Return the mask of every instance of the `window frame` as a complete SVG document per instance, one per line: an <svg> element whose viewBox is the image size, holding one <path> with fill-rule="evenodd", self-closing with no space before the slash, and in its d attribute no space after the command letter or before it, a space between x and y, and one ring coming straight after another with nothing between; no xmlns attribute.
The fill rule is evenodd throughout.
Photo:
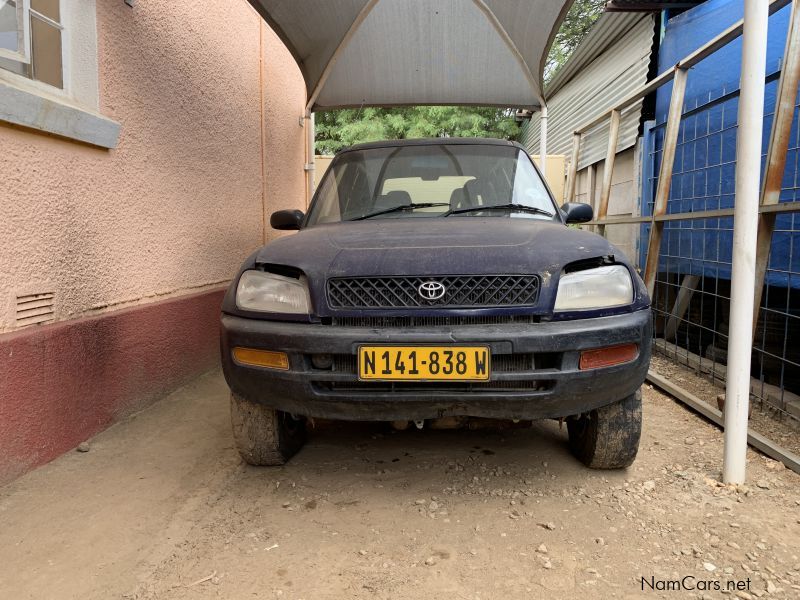
<svg viewBox="0 0 800 600"><path fill-rule="evenodd" d="M0 58L2 58L29 65L31 60L31 55L30 46L31 42L30 37L30 0L15 0L17 13L18 41L18 51L0 48Z"/></svg>
<svg viewBox="0 0 800 600"><path fill-rule="evenodd" d="M117 148L121 124L100 113L100 89L96 2L104 0L59 0L59 24L61 33L62 89L0 67L0 121L82 142L105 149ZM18 0L28 5L31 0Z"/></svg>
<svg viewBox="0 0 800 600"><path fill-rule="evenodd" d="M45 86L49 89L61 91L68 95L70 94L69 63L70 56L68 53L69 47L68 33L64 24L64 0L58 0L60 22L56 22L51 18L31 8L28 9L28 17L25 22L31 30L31 19L37 19L45 24L58 30L60 34L60 41L61 53L60 60L62 85L60 88L39 80L35 79L35 70L29 80ZM32 60L33 62L32 41L31 36L29 33L29 53L31 68L33 69ZM25 2L30 2L30 0L25 0Z"/></svg>
<svg viewBox="0 0 800 600"><path fill-rule="evenodd" d="M0 72L7 74L39 89L52 93L66 96L70 96L71 90L71 85L69 69L69 31L65 25L64 0L58 0L59 6L59 15L60 23L30 7L30 0L18 0L18 15L22 15L24 31L24 59L17 53L13 53L9 56L0 50L0 57L22 63L33 69L31 25L31 19L36 19L47 25L56 29L60 32L61 40L61 54L60 58L62 86L58 87L39 80L35 79L35 73L30 77L0 67Z"/></svg>

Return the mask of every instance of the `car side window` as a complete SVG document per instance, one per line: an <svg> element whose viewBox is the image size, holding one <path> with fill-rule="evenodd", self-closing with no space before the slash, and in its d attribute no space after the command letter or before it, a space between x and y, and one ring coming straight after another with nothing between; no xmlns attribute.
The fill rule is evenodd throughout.
<svg viewBox="0 0 800 600"><path fill-rule="evenodd" d="M351 162L345 169L339 188L339 195L341 206L341 212L345 219L354 215L362 215L365 210L369 210L371 203L371 188L363 165L357 162Z"/></svg>
<svg viewBox="0 0 800 600"><path fill-rule="evenodd" d="M514 176L513 197L513 202L543 209L544 210L552 210L552 203L549 195L539 176L536 172L528 157L521 151L518 155Z"/></svg>
<svg viewBox="0 0 800 600"><path fill-rule="evenodd" d="M324 179L322 184L317 192L320 197L329 198L329 202L319 203L319 213L317 217L317 223L323 223L337 222L341 221L341 201L339 193L339 187L336 176L341 177L341 173L330 172Z"/></svg>

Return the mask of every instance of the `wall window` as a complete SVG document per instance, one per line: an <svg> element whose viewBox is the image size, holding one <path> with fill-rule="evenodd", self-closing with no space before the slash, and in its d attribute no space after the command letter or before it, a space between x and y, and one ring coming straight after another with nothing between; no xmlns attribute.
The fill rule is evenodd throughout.
<svg viewBox="0 0 800 600"><path fill-rule="evenodd" d="M64 62L62 37L63 33L60 0L0 0L0 67L31 79L62 89L64 85Z"/></svg>
<svg viewBox="0 0 800 600"><path fill-rule="evenodd" d="M105 148L115 148L119 138L120 124L99 113L96 0L0 0L0 120L27 128L39 130Z"/></svg>

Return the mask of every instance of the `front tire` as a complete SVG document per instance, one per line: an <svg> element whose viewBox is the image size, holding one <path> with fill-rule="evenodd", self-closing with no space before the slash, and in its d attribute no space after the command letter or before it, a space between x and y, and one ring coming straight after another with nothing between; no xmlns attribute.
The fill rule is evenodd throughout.
<svg viewBox="0 0 800 600"><path fill-rule="evenodd" d="M568 421L569 442L572 453L588 467L598 469L618 469L630 466L636 458L641 434L642 412L641 389L618 402L591 411Z"/></svg>
<svg viewBox="0 0 800 600"><path fill-rule="evenodd" d="M258 466L277 466L285 464L303 445L306 439L305 420L295 418L289 414L250 401L234 393L231 393L231 419L234 439L240 455L248 464Z"/></svg>

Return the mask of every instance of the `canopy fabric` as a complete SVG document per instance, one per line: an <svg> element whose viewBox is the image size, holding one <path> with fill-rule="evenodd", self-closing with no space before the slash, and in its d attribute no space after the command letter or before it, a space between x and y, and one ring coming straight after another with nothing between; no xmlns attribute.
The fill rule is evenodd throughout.
<svg viewBox="0 0 800 600"><path fill-rule="evenodd" d="M282 39L296 59L305 78L311 110L367 106L435 105L484 105L535 109L541 106L544 61L555 34L572 0L248 0Z"/></svg>

